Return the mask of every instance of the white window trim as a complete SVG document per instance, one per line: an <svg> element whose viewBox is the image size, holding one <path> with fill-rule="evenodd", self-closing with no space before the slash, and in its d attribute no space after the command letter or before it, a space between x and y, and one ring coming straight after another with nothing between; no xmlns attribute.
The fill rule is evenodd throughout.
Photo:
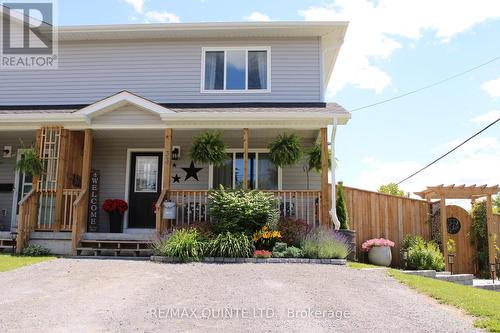
<svg viewBox="0 0 500 333"><path fill-rule="evenodd" d="M248 47L202 47L201 54L201 80L200 93L217 94L246 93L271 93L271 46L250 46ZM233 51L235 50L241 50L246 51L245 56L245 89L233 90L235 89L227 90L226 87L226 59L227 51ZM222 90L205 90L205 55L207 51L219 51L224 52L224 86ZM267 89L248 89L248 51L267 51Z"/></svg>
<svg viewBox="0 0 500 333"><path fill-rule="evenodd" d="M255 171L256 175L255 180L256 184L255 189L258 190L259 180L259 153L269 153L269 149L261 148L254 149L249 149L247 153L256 153L256 157L255 162L256 160ZM235 189L235 165L234 160L235 161L237 153L242 153L245 151L242 149L235 148L226 149L226 154L232 154L233 163L232 178L232 188ZM209 183L208 185L209 189L213 189L213 176L214 168L213 164L209 164ZM278 190L282 190L282 168L278 166L277 170L278 184Z"/></svg>

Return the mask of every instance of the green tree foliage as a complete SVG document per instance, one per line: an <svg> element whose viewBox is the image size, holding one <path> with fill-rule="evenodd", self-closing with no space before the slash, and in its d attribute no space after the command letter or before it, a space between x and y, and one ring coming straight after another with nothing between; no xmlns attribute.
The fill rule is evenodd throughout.
<svg viewBox="0 0 500 333"><path fill-rule="evenodd" d="M194 139L192 145L190 149L190 155L191 159L195 162L208 164L211 163L217 166L223 165L227 157L226 146L222 139L221 133L217 131L209 131L201 134Z"/></svg>
<svg viewBox="0 0 500 333"><path fill-rule="evenodd" d="M470 232L471 240L475 245L477 251L476 258L478 263L481 276L485 277L489 277L489 260L488 243L487 220L487 214L486 203L483 201L479 202L475 202L472 207L472 213L473 221Z"/></svg>
<svg viewBox="0 0 500 333"><path fill-rule="evenodd" d="M298 135L294 133L290 134L286 133L282 133L275 138L269 145L268 147L270 151L270 158L273 164L279 167L293 166L300 162L303 155L302 147L300 139Z"/></svg>
<svg viewBox="0 0 500 333"><path fill-rule="evenodd" d="M345 192L342 181L341 183L340 181L337 186L336 212L338 219L340 223L340 229L343 230L348 230L349 228L349 219L348 214L345 197Z"/></svg>
<svg viewBox="0 0 500 333"><path fill-rule="evenodd" d="M500 195L498 195L494 197L492 201L493 207L494 212L498 214L500 214Z"/></svg>
<svg viewBox="0 0 500 333"><path fill-rule="evenodd" d="M381 185L378 190L379 193L381 193L398 196L405 197L406 195L404 191L400 189L399 188L397 184L393 183L389 183L385 185Z"/></svg>

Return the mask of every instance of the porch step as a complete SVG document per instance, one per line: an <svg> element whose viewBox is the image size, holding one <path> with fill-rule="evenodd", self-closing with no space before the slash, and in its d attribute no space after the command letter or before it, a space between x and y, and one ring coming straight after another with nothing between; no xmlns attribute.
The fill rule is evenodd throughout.
<svg viewBox="0 0 500 333"><path fill-rule="evenodd" d="M151 240L108 240L104 239L98 240L92 239L81 239L77 248L77 256L88 255L90 254L96 256L110 255L119 256L123 255L144 256L150 256L152 253L152 244L155 242Z"/></svg>

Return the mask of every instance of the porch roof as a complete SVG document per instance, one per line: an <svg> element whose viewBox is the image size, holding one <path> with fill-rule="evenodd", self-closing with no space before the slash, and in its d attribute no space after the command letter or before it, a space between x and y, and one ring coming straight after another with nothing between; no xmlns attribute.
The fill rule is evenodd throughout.
<svg viewBox="0 0 500 333"><path fill-rule="evenodd" d="M267 127L273 126L284 127L320 127L333 124L334 120L338 124L345 124L350 118L350 113L337 103L175 103L157 103L127 91L123 91L88 105L56 105L0 106L0 128L22 127L29 124L36 127L48 124L55 124L64 126L68 128L93 128L91 119L126 105L132 105L146 112L160 116L154 128L199 126L223 127L238 126L238 122L245 122L244 126ZM138 128L145 127L140 124L135 124Z"/></svg>

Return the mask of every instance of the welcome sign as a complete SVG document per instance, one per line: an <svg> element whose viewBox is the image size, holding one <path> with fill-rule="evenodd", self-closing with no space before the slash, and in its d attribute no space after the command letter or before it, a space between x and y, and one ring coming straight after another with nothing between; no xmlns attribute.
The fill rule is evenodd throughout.
<svg viewBox="0 0 500 333"><path fill-rule="evenodd" d="M99 210L99 199L100 177L100 170L92 170L91 173L89 188L89 200L88 223L88 229L87 227L88 232L98 232Z"/></svg>

